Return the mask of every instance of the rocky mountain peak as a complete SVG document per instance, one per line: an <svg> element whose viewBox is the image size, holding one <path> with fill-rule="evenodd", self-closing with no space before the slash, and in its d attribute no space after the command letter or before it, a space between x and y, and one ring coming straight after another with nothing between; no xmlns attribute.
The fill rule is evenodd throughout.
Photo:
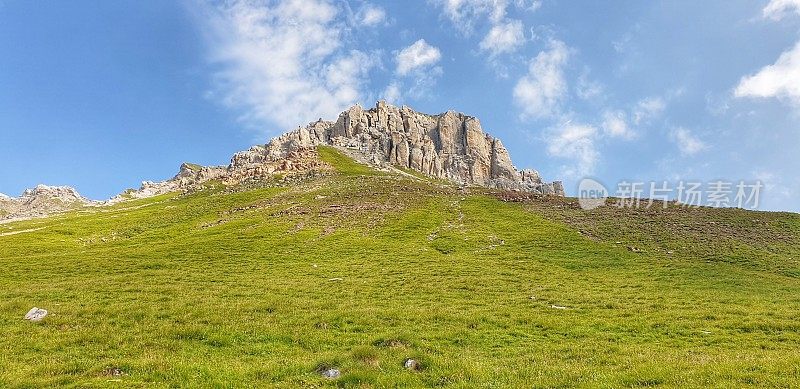
<svg viewBox="0 0 800 389"><path fill-rule="evenodd" d="M294 150L322 145L332 145L349 151L363 162L380 167L399 167L412 169L433 177L448 179L460 184L533 192L541 194L564 195L561 182L544 183L537 172L532 170L519 171L513 166L509 153L500 140L484 132L480 122L477 118L450 110L436 115L420 113L406 106L396 107L379 100L374 108L368 109L355 105L342 112L335 122L320 120L275 138L268 145L254 147L233 157L228 169L238 169L284 158Z"/></svg>
<svg viewBox="0 0 800 389"><path fill-rule="evenodd" d="M83 202L88 201L73 188L68 186L51 186L40 184L35 187L25 190L19 199L23 201L50 200L58 200L66 202Z"/></svg>
<svg viewBox="0 0 800 389"><path fill-rule="evenodd" d="M49 186L40 184L33 188L25 190L20 197L14 198L6 196L0 197L0 220L4 219L37 217L65 211L77 208L82 206L94 204L95 202L89 200L80 195L74 188L66 186Z"/></svg>

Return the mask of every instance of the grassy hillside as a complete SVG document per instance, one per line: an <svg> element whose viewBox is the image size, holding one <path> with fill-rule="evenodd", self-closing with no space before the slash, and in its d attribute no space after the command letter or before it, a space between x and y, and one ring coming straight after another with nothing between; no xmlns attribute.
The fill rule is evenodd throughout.
<svg viewBox="0 0 800 389"><path fill-rule="evenodd" d="M437 182L372 171L325 147L319 153L337 172L286 186L279 181L268 187L239 191L218 186L187 196L169 195L49 218L0 226L0 387L109 385L158 386L441 386L445 387L660 386L800 386L800 274L798 270L800 222L798 215L708 209L636 211L603 208L586 214L568 200L506 202L490 191L464 192ZM50 310L51 315L38 325L21 319L33 305ZM320 377L319 369L337 366L343 375L335 381ZM403 369L406 357L422 361L418 372Z"/></svg>

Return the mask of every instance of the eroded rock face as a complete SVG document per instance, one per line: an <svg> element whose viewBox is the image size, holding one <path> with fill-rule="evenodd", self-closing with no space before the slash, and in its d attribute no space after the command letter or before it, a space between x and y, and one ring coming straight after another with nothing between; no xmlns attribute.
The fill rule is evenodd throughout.
<svg viewBox="0 0 800 389"><path fill-rule="evenodd" d="M340 114L336 122L318 121L292 131L274 139L266 146L257 146L235 155L228 169L251 166L281 159L293 150L325 144L359 151L363 156L362 161L378 166L393 165L416 170L431 176L450 180L460 184L534 192L542 194L564 195L563 187L560 182L544 183L537 172L532 170L518 171L513 165L508 152L500 140L492 137L484 132L479 119L451 111L437 115L422 114L407 107L395 107L379 101L375 108L366 110L357 105Z"/></svg>
<svg viewBox="0 0 800 389"><path fill-rule="evenodd" d="M394 107L380 100L373 109L366 110L356 105L341 113L335 122L319 120L274 138L267 145L258 145L234 155L227 167L205 167L183 163L176 177L160 183L144 182L138 191L130 191L122 195L127 198L140 198L185 189L210 180L219 180L227 185L266 179L277 173L293 173L325 168L314 151L317 145L331 145L347 150L349 155L379 168L403 167L462 184L563 196L563 187L560 182L544 183L537 172L532 170L518 171L513 165L508 152L500 140L484 133L479 119L451 111L436 115L429 115L417 112L408 107ZM124 199L118 195L113 201Z"/></svg>
<svg viewBox="0 0 800 389"><path fill-rule="evenodd" d="M255 146L250 149L235 154L229 166L213 166L209 167L185 163L181 165L178 173L171 179L160 182L145 181L138 190L129 190L109 200L108 203L116 203L131 199L145 198L167 193L179 191L190 191L207 182L215 180L225 185L235 185L249 183L255 183L273 178L277 174L301 174L313 171L321 171L329 169L319 158L315 148L303 147L291 138L284 135L281 142L275 142L265 146Z"/></svg>

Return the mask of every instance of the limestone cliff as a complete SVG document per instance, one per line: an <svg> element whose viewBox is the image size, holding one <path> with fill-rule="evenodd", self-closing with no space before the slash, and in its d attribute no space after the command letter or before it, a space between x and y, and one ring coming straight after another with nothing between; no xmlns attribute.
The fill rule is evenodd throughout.
<svg viewBox="0 0 800 389"><path fill-rule="evenodd" d="M285 158L293 151L318 145L331 145L356 151L363 162L378 166L397 166L412 169L434 177L447 179L460 184L526 191L542 194L565 195L561 182L544 183L537 172L532 170L518 171L513 165L508 152L500 140L486 134L477 118L450 111L437 115L422 114L407 107L395 107L381 102L368 111L357 105L340 114L335 122L320 120L273 139L268 145L254 147L234 155L227 171L250 169Z"/></svg>

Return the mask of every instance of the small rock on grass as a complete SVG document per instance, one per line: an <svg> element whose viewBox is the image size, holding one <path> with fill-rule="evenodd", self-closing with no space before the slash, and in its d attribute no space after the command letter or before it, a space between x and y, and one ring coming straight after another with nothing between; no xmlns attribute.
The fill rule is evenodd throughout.
<svg viewBox="0 0 800 389"><path fill-rule="evenodd" d="M323 377L330 379L334 379L339 378L341 374L340 370L333 368L325 370L321 373Z"/></svg>
<svg viewBox="0 0 800 389"><path fill-rule="evenodd" d="M404 361L404 367L408 370L413 370L415 371L420 370L420 366L419 362L413 359L409 358Z"/></svg>
<svg viewBox="0 0 800 389"><path fill-rule="evenodd" d="M24 319L33 322L39 322L43 320L48 314L48 311L46 310L35 307L34 307L25 315Z"/></svg>
<svg viewBox="0 0 800 389"><path fill-rule="evenodd" d="M124 370L123 372L120 368L114 367L112 367L107 369L103 372L105 376L116 377L121 377L125 375Z"/></svg>

